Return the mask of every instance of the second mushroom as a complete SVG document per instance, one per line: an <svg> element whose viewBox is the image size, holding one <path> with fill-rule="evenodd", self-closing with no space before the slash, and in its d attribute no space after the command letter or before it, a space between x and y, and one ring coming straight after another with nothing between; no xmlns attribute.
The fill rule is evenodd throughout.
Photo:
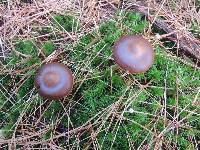
<svg viewBox="0 0 200 150"><path fill-rule="evenodd" d="M143 73L147 71L153 64L154 58L154 52L152 47L148 40L139 35L130 35L128 36L124 36L119 39L114 45L113 54L115 62L123 69L135 74L136 73Z"/></svg>

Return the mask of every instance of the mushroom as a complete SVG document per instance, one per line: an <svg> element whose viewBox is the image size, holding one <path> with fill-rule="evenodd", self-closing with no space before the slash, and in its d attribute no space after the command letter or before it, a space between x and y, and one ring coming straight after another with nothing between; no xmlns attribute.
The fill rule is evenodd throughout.
<svg viewBox="0 0 200 150"><path fill-rule="evenodd" d="M143 73L147 71L153 64L154 58L154 52L152 47L150 43L140 35L127 35L129 36L124 36L119 39L114 45L113 52L113 56L116 63L123 69L127 70L131 73L134 74L139 73Z"/></svg>
<svg viewBox="0 0 200 150"><path fill-rule="evenodd" d="M73 87L73 79L72 72L64 65L60 63L54 62L46 64L43 66L41 68L38 72L35 79L35 85L39 90L39 95L45 98L50 99L59 99L64 97L68 95L71 91Z"/></svg>

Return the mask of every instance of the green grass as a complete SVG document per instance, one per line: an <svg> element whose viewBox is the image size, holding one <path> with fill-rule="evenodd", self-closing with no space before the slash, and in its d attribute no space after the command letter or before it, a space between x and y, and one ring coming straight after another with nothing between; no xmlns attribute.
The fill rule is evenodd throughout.
<svg viewBox="0 0 200 150"><path fill-rule="evenodd" d="M36 70L39 68L42 58L38 57L40 53L38 47L39 47L47 58L56 48L50 38L39 46L36 41L19 41L15 46L15 50L8 59L4 63L5 71L1 74L0 85L0 118L1 122L0 127L3 131L5 139L11 138L15 131L15 137L20 136L20 132L15 130L15 127L29 129L36 128L36 132L48 126L49 126L48 132L41 136L41 140L48 140L57 135L82 126L83 129L70 135L69 140L67 135L59 138L56 145L66 148L92 148L97 147L100 149L125 150L131 148L138 148L147 145L153 150L157 142L162 143L162 148L166 147L171 149L174 145L180 149L195 149L194 144L200 137L199 105L195 105L194 101L199 104L200 71L183 62L182 59L175 57L167 51L163 49L158 45L154 44L155 58L155 62L151 69L145 73L134 75L128 74L119 68L112 59L112 47L115 41L119 39L122 35L135 34L143 34L149 22L142 20L140 14L122 12L117 14L115 18L101 24L99 28L83 35L77 42L69 43L61 57L61 62L70 62L70 67L74 74L76 83L70 96L63 101L50 101L40 98L34 88L34 78ZM55 26L70 33L78 31L80 25L75 18L71 16L54 16ZM17 74L11 72L14 71L25 69L34 65L37 66ZM180 121L178 132L175 123L176 119ZM41 29L44 34L51 32L51 30ZM21 125L26 122L30 123L30 126L25 127ZM84 129L87 125L92 125L92 127ZM93 142L91 135L93 135Z"/></svg>

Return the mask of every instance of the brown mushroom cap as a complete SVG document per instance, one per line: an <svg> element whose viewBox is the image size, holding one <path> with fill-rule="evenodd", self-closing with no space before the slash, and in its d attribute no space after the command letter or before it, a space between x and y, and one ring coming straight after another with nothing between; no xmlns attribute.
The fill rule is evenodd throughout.
<svg viewBox="0 0 200 150"><path fill-rule="evenodd" d="M154 54L153 49L150 43L140 35L130 35L128 36L124 36L119 39L114 45L113 54L115 62L122 68L129 71L131 73L142 73L147 71L153 64L154 58Z"/></svg>
<svg viewBox="0 0 200 150"><path fill-rule="evenodd" d="M64 97L68 95L71 91L73 87L73 77L71 72L65 65L55 62L46 64L44 66L43 65L36 76L35 81L35 85L39 90L39 95L45 98L50 99L59 99Z"/></svg>

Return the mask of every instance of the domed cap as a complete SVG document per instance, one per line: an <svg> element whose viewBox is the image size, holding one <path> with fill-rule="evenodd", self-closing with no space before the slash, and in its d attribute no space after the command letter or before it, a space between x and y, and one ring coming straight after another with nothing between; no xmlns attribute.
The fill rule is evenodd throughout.
<svg viewBox="0 0 200 150"><path fill-rule="evenodd" d="M135 35L133 36L124 36L119 39L114 45L113 54L115 62L122 68L129 71L131 73L142 73L147 71L153 64L154 58L154 54L153 49L150 43L140 35Z"/></svg>
<svg viewBox="0 0 200 150"><path fill-rule="evenodd" d="M59 99L64 97L68 95L71 91L73 87L73 77L71 72L65 65L55 62L46 64L44 66L43 65L36 76L35 81L35 85L39 90L39 95L45 98L50 99Z"/></svg>

